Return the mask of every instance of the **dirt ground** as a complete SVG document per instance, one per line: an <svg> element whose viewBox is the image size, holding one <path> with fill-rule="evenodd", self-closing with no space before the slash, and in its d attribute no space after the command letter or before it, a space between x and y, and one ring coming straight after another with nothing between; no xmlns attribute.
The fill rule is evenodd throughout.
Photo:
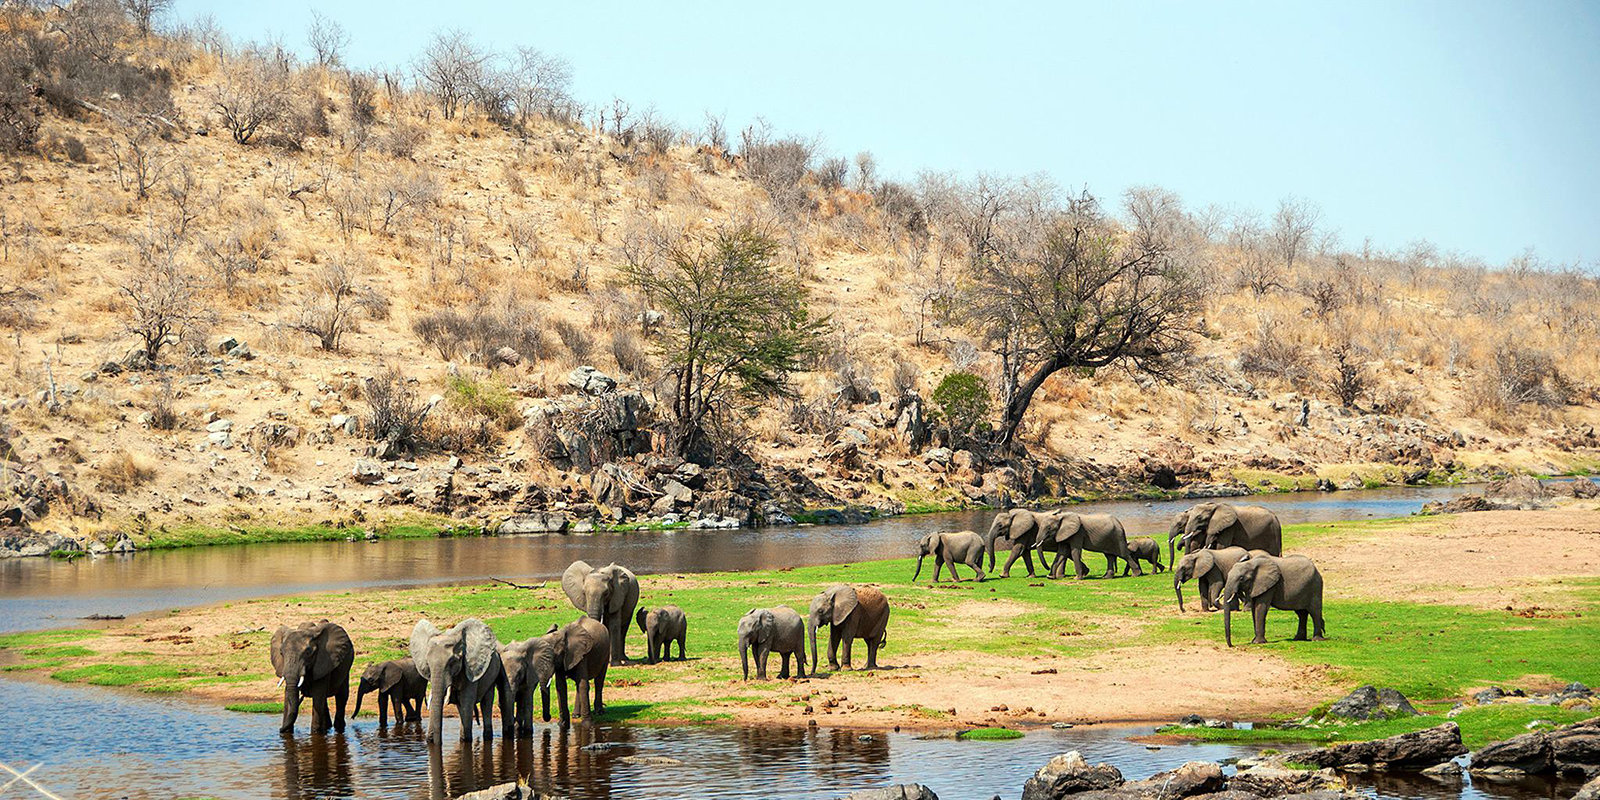
<svg viewBox="0 0 1600 800"><path fill-rule="evenodd" d="M825 677L761 683L726 678L738 658L722 653L654 667L641 684L616 671L606 693L613 704L659 704L651 719L720 720L754 723L941 729L989 725L1018 727L1058 722L1165 721L1188 713L1247 719L1309 708L1341 690L1324 666L1292 663L1261 649L1224 647L1220 640L1168 645L1115 645L1148 624L1178 612L1161 606L1142 617L1092 617L1096 647L1086 656L1005 657L956 649L890 647L879 657L884 668L875 673L836 673ZM1317 560L1331 585L1350 596L1560 612L1575 605L1559 577L1600 575L1600 511L1591 502L1554 511L1476 513L1328 534L1301 550ZM397 593L382 591L289 598L194 609L111 624L90 644L99 654L162 663L182 661L217 676L220 682L190 687L186 694L209 704L276 701L281 695L267 665L268 626L285 617L328 617L343 624L364 650L361 663L382 650L400 652L419 605L459 595L462 590L442 587ZM953 606L951 634L987 631L1006 636L1005 620L1038 607L976 595ZM571 611L553 584L537 591L516 612ZM651 576L657 590L717 585L688 576ZM1202 671L1211 676L1202 686L1179 677ZM50 670L12 674L44 680ZM856 648L857 667L864 661L864 649ZM640 647L635 629L629 645Z"/></svg>

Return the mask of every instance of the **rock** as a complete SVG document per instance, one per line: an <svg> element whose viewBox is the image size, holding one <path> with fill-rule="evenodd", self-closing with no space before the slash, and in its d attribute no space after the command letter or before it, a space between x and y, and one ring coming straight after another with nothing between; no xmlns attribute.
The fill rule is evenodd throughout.
<svg viewBox="0 0 1600 800"><path fill-rule="evenodd" d="M1473 694L1473 698L1477 703L1482 704L1491 703L1505 697L1506 693L1499 687L1490 687Z"/></svg>
<svg viewBox="0 0 1600 800"><path fill-rule="evenodd" d="M840 800L938 800L937 793L922 784L912 783L858 791L845 796Z"/></svg>
<svg viewBox="0 0 1600 800"><path fill-rule="evenodd" d="M1454 761L1447 761L1429 768L1422 770L1422 774L1432 777L1454 777L1458 779L1463 773L1462 767Z"/></svg>
<svg viewBox="0 0 1600 800"><path fill-rule="evenodd" d="M522 355L516 350L508 346L503 346L494 351L489 363L491 367L499 365L511 366L515 366L521 363L523 359Z"/></svg>
<svg viewBox="0 0 1600 800"><path fill-rule="evenodd" d="M384 470L380 463L362 459L356 462L352 471L352 478L360 484L373 485L384 482Z"/></svg>
<svg viewBox="0 0 1600 800"><path fill-rule="evenodd" d="M227 354L241 344L235 337L229 336L224 336L217 341L216 352L223 354Z"/></svg>
<svg viewBox="0 0 1600 800"><path fill-rule="evenodd" d="M253 352L247 344L242 343L225 352L228 357L240 360L250 360L255 357Z"/></svg>
<svg viewBox="0 0 1600 800"><path fill-rule="evenodd" d="M500 784L489 788L460 795L456 800L538 800L549 796L537 792L527 785L519 782Z"/></svg>
<svg viewBox="0 0 1600 800"><path fill-rule="evenodd" d="M578 391L591 395L600 395L610 392L615 389L617 384L615 380L591 366L586 365L575 368L567 377L567 384Z"/></svg>
<svg viewBox="0 0 1600 800"><path fill-rule="evenodd" d="M1140 795L1165 800L1172 800L1222 791L1228 783L1219 764L1211 762L1188 762L1176 769L1158 773L1143 781L1128 783L1122 787L1122 791L1137 791Z"/></svg>
<svg viewBox="0 0 1600 800"><path fill-rule="evenodd" d="M1425 504L1419 513L1424 514L1447 514L1510 509L1517 506L1492 501L1481 495L1467 495L1448 501L1431 501Z"/></svg>
<svg viewBox="0 0 1600 800"><path fill-rule="evenodd" d="M129 536L125 534L120 534L118 538L111 548L111 552L119 554L124 553L133 553L138 549Z"/></svg>
<svg viewBox="0 0 1600 800"><path fill-rule="evenodd" d="M1071 723L1063 722L1056 722L1051 725L1051 729L1061 730L1070 729L1074 727Z"/></svg>
<svg viewBox="0 0 1600 800"><path fill-rule="evenodd" d="M1054 800L1082 792L1118 788L1126 782L1117 767L1103 763L1090 766L1077 750L1054 758L1027 780L1023 787L1022 800Z"/></svg>
<svg viewBox="0 0 1600 800"><path fill-rule="evenodd" d="M948 466L951 462L954 456L953 451L948 448L942 447L938 447L926 451L922 454L922 458L926 461L943 466Z"/></svg>
<svg viewBox="0 0 1600 800"><path fill-rule="evenodd" d="M497 535L537 534L546 533L561 533L566 531L570 523L569 517L557 512L535 512L510 516L493 529Z"/></svg>
<svg viewBox="0 0 1600 800"><path fill-rule="evenodd" d="M667 765L678 765L683 763L681 760L664 756L650 756L630 755L620 757L616 760L620 763L638 765L662 766Z"/></svg>
<svg viewBox="0 0 1600 800"><path fill-rule="evenodd" d="M336 414L329 418L330 428L337 430L341 430L348 435L354 435L357 431L357 420L353 415L341 414Z"/></svg>
<svg viewBox="0 0 1600 800"><path fill-rule="evenodd" d="M1231 792L1247 792L1257 796L1269 798L1296 797L1312 793L1331 792L1332 796L1341 796L1342 784L1331 769L1317 770L1289 769L1271 766L1259 766L1238 772L1227 781L1227 789Z"/></svg>
<svg viewBox="0 0 1600 800"><path fill-rule="evenodd" d="M1382 762L1396 768L1420 768L1440 763L1467 752L1461 740L1459 724L1447 722L1435 727L1378 740L1338 744L1322 749L1295 754L1295 760L1321 767L1345 767L1349 765Z"/></svg>
<svg viewBox="0 0 1600 800"><path fill-rule="evenodd" d="M663 494L663 499L671 503L675 507L685 507L693 504L693 491L687 486L672 478L665 478L660 487Z"/></svg>
<svg viewBox="0 0 1600 800"><path fill-rule="evenodd" d="M1600 776L1597 776L1583 785L1571 800L1600 800Z"/></svg>
<svg viewBox="0 0 1600 800"><path fill-rule="evenodd" d="M1590 775L1600 774L1600 716L1548 731L1535 731L1485 746L1472 754L1471 770L1475 772L1494 769L1519 771L1527 774L1556 773L1579 773Z"/></svg>
<svg viewBox="0 0 1600 800"><path fill-rule="evenodd" d="M1600 484L1596 484L1591 478L1581 476L1568 481L1564 481L1552 484L1546 488L1553 495L1568 496L1580 499L1592 499L1600 496Z"/></svg>
<svg viewBox="0 0 1600 800"><path fill-rule="evenodd" d="M110 548L98 539L90 539L86 547L86 551L92 555L104 555L110 552Z"/></svg>
<svg viewBox="0 0 1600 800"><path fill-rule="evenodd" d="M595 742L587 745L583 745L580 749L584 751L593 752L597 752L632 746L628 744L620 742Z"/></svg>
<svg viewBox="0 0 1600 800"><path fill-rule="evenodd" d="M922 400L916 392L908 392L895 402L895 430L897 438L912 452L928 441L928 431L923 411Z"/></svg>
<svg viewBox="0 0 1600 800"><path fill-rule="evenodd" d="M233 424L231 420L219 418L207 424L206 430L211 433L224 432L231 431Z"/></svg>
<svg viewBox="0 0 1600 800"><path fill-rule="evenodd" d="M1537 500L1545 498L1547 494L1542 484L1536 479L1529 476L1515 476L1490 483L1484 490L1484 496L1488 498L1498 498L1523 501L1528 500Z"/></svg>
<svg viewBox="0 0 1600 800"><path fill-rule="evenodd" d="M1357 689L1331 706L1328 712L1329 716L1352 720L1387 719L1406 716L1417 716L1418 713L1401 693L1391 688L1386 688L1381 691L1370 685L1366 685Z"/></svg>

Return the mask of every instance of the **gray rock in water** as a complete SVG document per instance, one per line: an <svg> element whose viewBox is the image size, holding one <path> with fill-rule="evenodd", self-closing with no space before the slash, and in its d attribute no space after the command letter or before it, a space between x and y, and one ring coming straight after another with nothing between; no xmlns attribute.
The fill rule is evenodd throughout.
<svg viewBox="0 0 1600 800"><path fill-rule="evenodd" d="M493 787L460 795L456 800L535 800L549 796L537 792L527 785L519 782L497 785Z"/></svg>
<svg viewBox="0 0 1600 800"><path fill-rule="evenodd" d="M1078 751L1072 751L1052 759L1024 784L1022 800L1055 800L1083 792L1113 789L1120 787L1126 782L1117 767L1103 763L1090 766Z"/></svg>
<svg viewBox="0 0 1600 800"><path fill-rule="evenodd" d="M912 783L858 791L845 796L840 800L938 800L937 793L922 784Z"/></svg>
<svg viewBox="0 0 1600 800"><path fill-rule="evenodd" d="M509 517L498 525L495 532L501 535L545 533L561 533L567 529L570 523L569 519L566 515L555 512L535 512L526 514L519 514Z"/></svg>
<svg viewBox="0 0 1600 800"><path fill-rule="evenodd" d="M1391 688L1379 690L1370 685L1360 687L1332 705L1328 712L1329 716L1353 720L1384 719L1405 716L1417 716L1418 712L1400 692Z"/></svg>
<svg viewBox="0 0 1600 800"><path fill-rule="evenodd" d="M1441 763L1467 752L1461 739L1459 726L1454 722L1447 722L1438 726L1393 737L1365 742L1344 743L1295 755L1295 760L1321 767L1342 767L1383 763L1395 768L1420 768Z"/></svg>
<svg viewBox="0 0 1600 800"><path fill-rule="evenodd" d="M1516 771L1530 774L1557 773L1577 773L1592 775L1600 771L1600 717L1546 731L1535 731L1485 746L1472 754L1471 771Z"/></svg>
<svg viewBox="0 0 1600 800"><path fill-rule="evenodd" d="M1585 783L1573 797L1572 800L1600 800L1600 775L1596 775L1594 778Z"/></svg>

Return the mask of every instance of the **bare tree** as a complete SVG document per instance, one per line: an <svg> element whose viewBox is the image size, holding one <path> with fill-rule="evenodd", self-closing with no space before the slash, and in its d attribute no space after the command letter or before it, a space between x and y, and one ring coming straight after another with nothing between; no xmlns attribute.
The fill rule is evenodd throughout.
<svg viewBox="0 0 1600 800"><path fill-rule="evenodd" d="M141 120L113 122L113 134L108 144L112 154L118 183L124 190L131 191L141 200L148 198L151 190L163 178L173 161L173 156L153 125Z"/></svg>
<svg viewBox="0 0 1600 800"><path fill-rule="evenodd" d="M248 53L232 60L224 69L222 79L213 91L213 104L222 116L224 125L238 144L245 144L265 125L271 125L283 119L290 109L290 95L287 75L276 65L258 53Z"/></svg>
<svg viewBox="0 0 1600 800"><path fill-rule="evenodd" d="M492 55L472 41L469 35L458 29L435 33L415 66L419 80L439 103L445 119L453 119L471 99L473 90L481 85L483 72Z"/></svg>
<svg viewBox="0 0 1600 800"><path fill-rule="evenodd" d="M152 363L157 362L160 352L169 341L182 335L207 317L197 295L202 282L179 258L179 244L167 232L156 231L134 239L135 261L127 279L119 288L128 317L125 321L125 329L140 339L147 359Z"/></svg>
<svg viewBox="0 0 1600 800"><path fill-rule="evenodd" d="M153 31L155 23L161 19L171 8L174 0L120 0L123 8L133 22L140 35L148 37Z"/></svg>
<svg viewBox="0 0 1600 800"><path fill-rule="evenodd" d="M875 188L877 181L877 168L875 156L869 151L864 150L857 153L854 159L856 178L856 190L864 192L870 192Z"/></svg>
<svg viewBox="0 0 1600 800"><path fill-rule="evenodd" d="M972 285L967 305L971 323L986 339L1008 341L1006 356L1020 379L1007 398L995 444L1010 446L1037 390L1054 374L1067 369L1088 370L1115 365L1161 377L1172 377L1177 362L1187 353L1199 316L1202 291L1196 262L1198 238L1176 195L1158 189L1133 189L1126 194L1127 227L1117 225L1088 192L1068 197L1062 210L1040 205L1008 213L988 213L998 198L993 192L976 195L980 208L968 216L989 231L973 238L979 245L971 255Z"/></svg>
<svg viewBox="0 0 1600 800"><path fill-rule="evenodd" d="M1281 200L1269 226L1268 237L1275 251L1287 269L1292 269L1296 260L1305 254L1314 244L1321 215L1320 210L1309 201L1288 197Z"/></svg>
<svg viewBox="0 0 1600 800"><path fill-rule="evenodd" d="M355 279L358 267L343 260L336 260L328 263L313 276L310 290L304 299L300 319L293 324L294 329L316 336L321 349L337 352L343 335L354 330L362 305Z"/></svg>
<svg viewBox="0 0 1600 800"><path fill-rule="evenodd" d="M517 48L512 57L508 75L512 98L519 124L525 127L536 116L554 116L554 111L571 102L571 67L566 60L531 47L522 46Z"/></svg>
<svg viewBox="0 0 1600 800"><path fill-rule="evenodd" d="M337 21L313 9L311 22L307 30L307 39L318 65L325 68L332 68L342 63L343 52L351 40L349 32Z"/></svg>
<svg viewBox="0 0 1600 800"><path fill-rule="evenodd" d="M1333 347L1334 371L1332 378L1332 387L1336 396L1344 408L1353 408L1358 399L1367 391L1367 378L1361 363L1361 349L1347 340L1340 342Z"/></svg>

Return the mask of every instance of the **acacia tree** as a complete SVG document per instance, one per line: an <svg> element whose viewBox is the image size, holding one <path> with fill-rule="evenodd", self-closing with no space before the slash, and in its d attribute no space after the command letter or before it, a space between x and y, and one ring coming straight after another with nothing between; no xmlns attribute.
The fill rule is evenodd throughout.
<svg viewBox="0 0 1600 800"><path fill-rule="evenodd" d="M787 380L816 349L827 320L811 316L807 306L808 292L801 281L778 265L779 243L750 225L743 225L700 238L680 239L665 246L656 257L631 260L620 267L627 281L641 291L665 316L658 345L672 383L672 447L681 457L704 450L707 416L738 397L754 400L793 396Z"/></svg>
<svg viewBox="0 0 1600 800"><path fill-rule="evenodd" d="M1168 379L1189 347L1189 334L1197 328L1202 292L1193 259L1197 238L1175 195L1160 190L1135 188L1125 197L1130 226L1117 225L1088 192L1069 198L1062 210L1028 213L1021 219L1008 219L1003 207L995 214L983 247L971 253L971 278L966 305L969 321L986 340L1005 342L1004 369L1016 382L1008 385L995 445L1010 447L1037 390L1056 372L1118 366Z"/></svg>

